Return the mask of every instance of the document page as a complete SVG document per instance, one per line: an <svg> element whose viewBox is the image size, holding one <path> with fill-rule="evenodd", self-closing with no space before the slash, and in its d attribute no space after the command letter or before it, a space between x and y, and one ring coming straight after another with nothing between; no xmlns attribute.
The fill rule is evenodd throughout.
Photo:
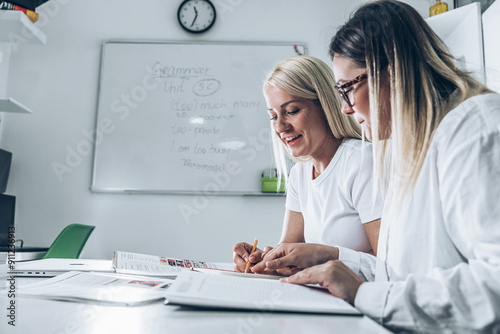
<svg viewBox="0 0 500 334"><path fill-rule="evenodd" d="M266 311L278 311L310 313L355 314L361 314L358 310L343 300L333 296L327 290L306 286L283 283L276 280L268 280L230 276L204 274L195 272L182 272L171 286L166 293L167 303L189 306L231 309L244 309Z"/></svg>
<svg viewBox="0 0 500 334"><path fill-rule="evenodd" d="M169 258L165 257L119 251L114 251L113 264L117 273L130 274L136 274L152 276L169 277L175 277L182 271L186 271L193 267L206 268L218 268L217 264L209 262L197 261L193 260Z"/></svg>
<svg viewBox="0 0 500 334"><path fill-rule="evenodd" d="M239 277L252 278L271 279L278 280L284 277L282 276L271 275L265 274L245 273L241 272L237 272L233 270L224 269L206 268L192 268L194 272L199 272L208 274L219 275L226 275Z"/></svg>

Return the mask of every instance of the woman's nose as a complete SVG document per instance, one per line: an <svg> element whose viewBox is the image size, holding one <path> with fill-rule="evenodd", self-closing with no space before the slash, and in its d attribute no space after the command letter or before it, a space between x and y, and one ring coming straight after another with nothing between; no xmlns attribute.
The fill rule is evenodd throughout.
<svg viewBox="0 0 500 334"><path fill-rule="evenodd" d="M345 115L352 116L354 113L354 111L352 107L344 100L342 100L342 105L341 110Z"/></svg>
<svg viewBox="0 0 500 334"><path fill-rule="evenodd" d="M290 127L290 123L284 118L278 118L275 128L277 132L283 132L287 131Z"/></svg>

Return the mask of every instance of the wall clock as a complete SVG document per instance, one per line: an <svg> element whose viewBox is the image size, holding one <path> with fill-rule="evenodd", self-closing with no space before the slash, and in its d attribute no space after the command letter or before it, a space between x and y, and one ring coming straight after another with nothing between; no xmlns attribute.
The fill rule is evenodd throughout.
<svg viewBox="0 0 500 334"><path fill-rule="evenodd" d="M180 4L177 15L178 21L182 28L191 33L202 33L208 31L214 25L216 18L216 11L214 6L210 0L185 0Z"/></svg>

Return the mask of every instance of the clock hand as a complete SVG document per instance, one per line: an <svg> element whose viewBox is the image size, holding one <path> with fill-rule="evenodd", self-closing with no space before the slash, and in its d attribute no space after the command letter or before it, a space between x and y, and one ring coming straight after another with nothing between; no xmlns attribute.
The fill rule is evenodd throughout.
<svg viewBox="0 0 500 334"><path fill-rule="evenodd" d="M197 18L198 14L196 7L194 7L195 12L195 16L191 25L192 26L193 26Z"/></svg>

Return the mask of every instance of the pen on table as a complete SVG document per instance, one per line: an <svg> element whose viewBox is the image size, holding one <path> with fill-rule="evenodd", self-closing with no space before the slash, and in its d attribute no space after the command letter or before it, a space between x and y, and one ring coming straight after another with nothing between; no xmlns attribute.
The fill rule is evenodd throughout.
<svg viewBox="0 0 500 334"><path fill-rule="evenodd" d="M253 245L252 249L250 253L250 255L255 251L257 244L258 241L257 238L256 238ZM250 267L250 263L251 264L249 259L248 259L245 269L245 273L247 273Z"/></svg>

